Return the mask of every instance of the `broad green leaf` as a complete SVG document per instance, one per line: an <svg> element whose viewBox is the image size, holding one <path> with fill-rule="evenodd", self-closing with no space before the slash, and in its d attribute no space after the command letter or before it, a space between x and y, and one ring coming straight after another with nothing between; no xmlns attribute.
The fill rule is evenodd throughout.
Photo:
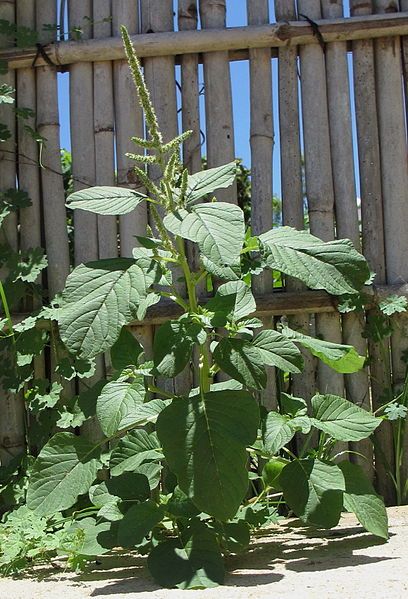
<svg viewBox="0 0 408 599"><path fill-rule="evenodd" d="M280 403L282 412L289 415L293 417L299 417L307 415L307 404L305 400L285 393L280 393Z"/></svg>
<svg viewBox="0 0 408 599"><path fill-rule="evenodd" d="M347 511L355 514L358 520L366 530L381 538L388 539L388 523L387 512L381 497L377 495L371 483L367 478L361 467L348 461L339 462L339 467L342 471L345 481L344 506Z"/></svg>
<svg viewBox="0 0 408 599"><path fill-rule="evenodd" d="M143 318L146 310L145 302L149 294L149 289L155 280L157 273L153 270L144 270L131 259L121 258L80 265L69 275L63 295L63 302L58 318L61 336L68 349L84 358L89 358L109 349L118 339L123 326L138 318Z"/></svg>
<svg viewBox="0 0 408 599"><path fill-rule="evenodd" d="M235 162L233 162L217 167L198 172L188 177L188 181L186 197L187 204L191 204L210 193L212 193L218 189L230 187L233 184L237 174L237 166Z"/></svg>
<svg viewBox="0 0 408 599"><path fill-rule="evenodd" d="M99 536L110 529L110 522L96 523L94 518L89 517L73 523L68 532L70 533L76 530L80 530L82 533L80 543L75 545L76 554L77 553L84 556L97 556L102 555L110 551L110 547L104 547L99 540Z"/></svg>
<svg viewBox="0 0 408 599"><path fill-rule="evenodd" d="M151 490L156 489L160 481L161 473L163 467L159 464L151 462L145 462L137 468L137 473L142 474L148 479L149 486Z"/></svg>
<svg viewBox="0 0 408 599"><path fill-rule="evenodd" d="M154 363L157 373L167 377L174 377L186 367L189 361L194 344L201 344L205 342L206 336L205 332L200 324L191 322L186 319L175 321L169 321L162 325L157 331L155 335L153 352L154 356Z"/></svg>
<svg viewBox="0 0 408 599"><path fill-rule="evenodd" d="M231 377L249 387L259 389L265 388L267 377L262 358L260 353L257 348L253 347L251 343L243 339L235 338L223 338L216 347L213 353L214 360L221 369Z"/></svg>
<svg viewBox="0 0 408 599"><path fill-rule="evenodd" d="M27 495L27 504L30 510L34 510L39 516L50 515L69 508L75 503L79 495L87 493L96 476L99 465L99 449L83 437L78 437L70 433L57 433L42 449L34 464Z"/></svg>
<svg viewBox="0 0 408 599"><path fill-rule="evenodd" d="M240 279L241 273L241 268L239 258L233 264L228 266L224 266L216 264L203 255L201 255L201 260L205 269L209 274L226 281L236 281Z"/></svg>
<svg viewBox="0 0 408 599"><path fill-rule="evenodd" d="M67 207L71 209L79 209L94 213L101 215L124 215L134 210L142 201L146 200L146 196L134 190L118 187L100 186L98 187L93 187L78 191L70 195L67 200Z"/></svg>
<svg viewBox="0 0 408 599"><path fill-rule="evenodd" d="M313 355L317 357L323 362L338 372L347 374L356 372L364 368L365 358L357 353L354 347L347 345L338 344L308 336L283 326L282 333L286 338L307 348Z"/></svg>
<svg viewBox="0 0 408 599"><path fill-rule="evenodd" d="M182 517L185 518L191 518L198 515L199 511L196 507L183 491L177 486L176 486L171 497L165 506L166 511L178 518Z"/></svg>
<svg viewBox="0 0 408 599"><path fill-rule="evenodd" d="M144 501L150 497L150 487L147 477L141 473L125 473L120 476L114 477L92 487L89 492L90 498L94 506L100 508L112 503Z"/></svg>
<svg viewBox="0 0 408 599"><path fill-rule="evenodd" d="M137 422L139 417L139 409L143 402L146 394L143 379L139 381L135 381L131 383L116 381L109 382L103 389L97 401L96 414L102 430L107 437L112 437L119 431L129 428Z"/></svg>
<svg viewBox="0 0 408 599"><path fill-rule="evenodd" d="M223 266L235 265L238 261L245 237L244 213L237 205L220 202L216 203L199 204L193 207L192 211L183 219L180 229L180 235L184 238L197 243L203 255L216 265Z"/></svg>
<svg viewBox="0 0 408 599"><path fill-rule="evenodd" d="M284 467L279 477L279 481L283 489L284 499L296 515L308 524L323 528L330 528L336 526L339 521L343 504L343 492L346 488L343 473L336 464L327 463L316 459L302 459L293 461Z"/></svg>
<svg viewBox="0 0 408 599"><path fill-rule="evenodd" d="M246 469L246 446L255 441L259 420L259 409L253 397L245 391L236 391L226 390L204 394L203 399L199 396L174 400L160 415L157 422L157 433L170 468L177 476L180 487L199 509L221 520L233 517L246 492L248 485L248 477Z"/></svg>
<svg viewBox="0 0 408 599"><path fill-rule="evenodd" d="M317 395L312 398L313 417L312 420L314 426L339 441L359 441L369 437L380 424L382 420L374 416L369 412L352 403L349 401L334 395Z"/></svg>
<svg viewBox="0 0 408 599"><path fill-rule="evenodd" d="M207 588L217 586L223 583L225 574L222 556L214 534L208 530L199 530L192 533L191 537L183 545L180 540L172 539L159 544L151 552L148 558L148 568L153 577L158 584L167 588L177 587L181 589Z"/></svg>
<svg viewBox="0 0 408 599"><path fill-rule="evenodd" d="M295 429L291 427L288 418L276 412L269 412L263 423L262 429L264 446L268 453L274 455L292 439L295 434Z"/></svg>
<svg viewBox="0 0 408 599"><path fill-rule="evenodd" d="M167 230L176 236L181 236L181 226L183 221L189 213L186 209L179 208L174 212L167 214L163 219L163 223Z"/></svg>
<svg viewBox="0 0 408 599"><path fill-rule="evenodd" d="M355 294L370 277L369 267L364 257L356 251L350 240L340 240L324 242L304 231L299 231L290 227L278 227L258 237L262 244L268 267L282 272L287 275L300 279L309 287L313 289L324 289L334 295Z"/></svg>
<svg viewBox="0 0 408 599"><path fill-rule="evenodd" d="M163 458L159 443L155 433L150 434L143 430L136 430L129 433L119 441L118 445L112 451L110 463L111 472L112 476L117 476L125 472L131 472L136 470L144 462L148 460L154 460Z"/></svg>
<svg viewBox="0 0 408 599"><path fill-rule="evenodd" d="M236 553L240 553L247 550L250 540L250 525L244 520L240 520L236 522L220 523L217 527L223 538L223 545L229 552Z"/></svg>
<svg viewBox="0 0 408 599"><path fill-rule="evenodd" d="M121 547L132 548L140 544L148 533L163 519L164 513L163 506L158 506L150 500L145 502L132 506L126 513L123 519L119 522L118 533L118 542Z"/></svg>
<svg viewBox="0 0 408 599"><path fill-rule="evenodd" d="M119 337L111 349L111 359L112 365L115 370L122 370L130 365L137 365L140 354L144 351L143 348L134 335L125 327L123 327Z"/></svg>
<svg viewBox="0 0 408 599"><path fill-rule="evenodd" d="M242 281L231 281L220 286L217 291L214 297L209 300L204 308L215 313L217 317L221 314L227 320L237 321L252 313L256 310L256 303L253 295L249 287Z"/></svg>
<svg viewBox="0 0 408 599"><path fill-rule="evenodd" d="M270 366L275 366L280 369L292 373L300 373L303 368L303 359L300 351L293 342L289 341L285 336L273 330L264 330L257 335L252 342L252 346L257 348L262 357L263 364Z"/></svg>

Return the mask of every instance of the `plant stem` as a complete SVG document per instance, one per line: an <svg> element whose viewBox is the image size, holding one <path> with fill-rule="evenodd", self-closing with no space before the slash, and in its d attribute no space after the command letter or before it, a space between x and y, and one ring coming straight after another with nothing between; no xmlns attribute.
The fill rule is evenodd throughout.
<svg viewBox="0 0 408 599"><path fill-rule="evenodd" d="M17 343L16 342L14 332L13 324L9 308L7 299L2 282L0 280L0 295L1 301L3 305L5 315L7 320L9 331L11 335L13 340L13 344Z"/></svg>

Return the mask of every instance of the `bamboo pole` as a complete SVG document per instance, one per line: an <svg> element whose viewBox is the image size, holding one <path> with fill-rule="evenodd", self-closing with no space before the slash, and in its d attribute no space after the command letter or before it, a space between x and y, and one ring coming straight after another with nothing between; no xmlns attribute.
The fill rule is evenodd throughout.
<svg viewBox="0 0 408 599"><path fill-rule="evenodd" d="M94 112L93 64L80 62L70 67L70 107L71 129L72 168L75 191L94 185L96 177L95 169ZM75 235L75 265L97 259L99 255L98 246L97 221L96 215L82 211L75 211L74 215ZM80 27L83 31L82 35L85 40L92 36L91 20L92 16L92 5L91 0L69 0L69 25L71 32L74 27ZM81 433L92 441L98 442L101 438L100 427L95 417L83 425ZM99 356L96 360L96 370L94 376L87 380L87 385L91 386L105 376L104 358Z"/></svg>
<svg viewBox="0 0 408 599"><path fill-rule="evenodd" d="M132 174L133 162L126 156L126 152L135 152L135 147L131 140L131 136L144 137L144 128L143 115L127 61L115 61L113 66L116 144L117 178L117 185L127 187L137 187ZM132 257L132 250L137 244L135 235L145 235L148 221L148 208L146 203L142 203L135 211L120 218L120 248L121 256ZM139 21L138 6L136 0L116 0L112 5L113 23L113 35L120 35L120 25L125 24L131 36L139 32ZM137 336L144 348L146 356L150 359L152 352L152 344L153 330L151 326L139 326L135 331Z"/></svg>
<svg viewBox="0 0 408 599"><path fill-rule="evenodd" d="M303 189L300 138L300 127L297 52L297 47L291 48L280 48L278 61L279 95L280 149L281 153L281 176L283 224L299 229L304 229ZM292 380L291 390L294 395L303 397L310 404L311 397L315 394L315 374L316 362L309 352L302 350L304 362L304 369L301 375L293 375ZM295 3L284 0L275 0L275 10L276 18L283 21L296 18ZM309 334L311 325L309 315L297 313L290 321L291 327ZM289 293L303 293L305 288L298 280L288 278L286 282L286 288Z"/></svg>
<svg viewBox="0 0 408 599"><path fill-rule="evenodd" d="M360 236L356 195L351 116L351 108L349 88L349 76L347 58L347 42L335 42L326 48L326 64L330 133L337 237L351 239L356 249L361 251ZM361 313L354 312L342 316L343 334L343 342L355 347L360 355L367 356L367 343L362 334L365 326L364 317ZM357 373L345 376L346 395L349 400L366 409L371 410L367 368ZM358 453L350 455L365 471L369 478L374 478L372 440L364 440L358 443L350 443L350 449ZM343 0L322 0L323 18L341 18L343 14Z"/></svg>
<svg viewBox="0 0 408 599"><path fill-rule="evenodd" d="M183 164L192 173L200 171L202 167L201 148L200 113L199 100L199 56L195 54L187 54L180 57L181 72L182 131L191 130L193 135L183 143ZM178 27L180 31L192 31L197 30L198 20L198 9L196 0L179 0L178 7ZM200 261L198 249L195 244L189 242L186 244L189 264L192 271L198 271L200 267ZM194 379L194 385L199 385L198 367L199 351L195 349L194 360L195 364ZM201 299L207 295L206 282L202 281L197 288L197 295Z"/></svg>
<svg viewBox="0 0 408 599"><path fill-rule="evenodd" d="M91 63L79 62L70 67L70 106L72 161L72 171L75 191L95 185L95 157L94 134L93 87L93 68ZM98 259L97 217L93 214L77 210L74 214L75 234L75 264ZM69 25L71 32L74 27L81 27L83 31L82 37L87 40L92 34L92 29L89 21L85 20L85 16L91 18L92 12L91 0L69 0Z"/></svg>
<svg viewBox="0 0 408 599"><path fill-rule="evenodd" d="M94 89L94 131L95 153L95 177L96 185L114 186L115 182L114 161L114 111L112 63L108 61L95 61L93 67ZM118 255L118 240L117 221L116 217L97 216L98 248L99 258L112 258ZM93 0L94 38L108 39L112 34L111 10L111 0Z"/></svg>
<svg viewBox="0 0 408 599"><path fill-rule="evenodd" d="M253 27L219 28L197 32L189 31L133 36L136 52L141 58L160 56L176 56L184 54L229 51L238 61L248 57L247 48L275 48L287 46L310 45L318 45L319 43L310 25L305 22L283 22L276 25L266 25ZM408 15L404 14L376 15L369 17L328 21L316 19L316 22L325 42L329 42L399 36L408 34ZM80 62L91 62L99 60L122 60L125 56L120 37L107 40L86 40L54 43L47 48L48 55L55 64L64 65ZM38 53L35 47L28 49L9 49L0 53L0 58L8 60L10 69L29 67ZM41 66L46 63L40 57L35 66ZM89 1L83 0L85 4Z"/></svg>
<svg viewBox="0 0 408 599"><path fill-rule="evenodd" d="M406 258L408 250L407 230L408 226L408 176L407 147L405 123L405 108L402 84L402 71L400 38L380 39L375 41L375 57L379 128L384 217L387 283L391 284L408 281L408 266ZM391 338L392 358L392 379L395 392L399 392L404 382L406 371L406 364L403 360L403 354L408 348L407 334L408 330L408 316L395 317L395 331ZM399 11L399 3L395 0L373 0L376 13ZM408 475L408 457L405 457L403 470L406 479ZM408 453L408 438L405 447Z"/></svg>
<svg viewBox="0 0 408 599"><path fill-rule="evenodd" d="M0 387L0 464L5 467L15 455L19 455L24 452L25 444L25 408L22 394L11 394ZM0 104L0 122L6 125L11 134L10 139L1 144L0 159L0 190L14 189L16 185L16 127L14 110L7 104ZM13 250L17 250L17 219L14 213L8 216L1 229L1 243L7 242ZM0 18L15 24L15 3L2 0L0 4ZM15 87L15 73L10 71L4 75L0 75L0 83ZM11 41L0 38L0 48ZM7 355L2 353L2 359L7 359Z"/></svg>
<svg viewBox="0 0 408 599"><path fill-rule="evenodd" d="M175 76L175 64L173 56L148 58L144 62L144 72L146 80L164 139L168 141L178 135L177 110ZM173 5L172 0L141 0L142 33L153 32L172 31L174 26L173 21ZM174 392L180 394L188 393L191 388L190 371L187 369L173 381L169 380L163 381L164 386ZM152 178L158 177L160 173L156 167L149 168L149 173ZM179 293L185 294L184 284L176 283ZM180 275L176 270L173 274L175 282Z"/></svg>
<svg viewBox="0 0 408 599"><path fill-rule="evenodd" d="M362 238L363 252L376 276L375 283L381 285L386 283L385 264L383 204L376 93L375 84L375 70L373 40L353 41L353 69L359 162L362 223ZM369 339L371 397L373 409L380 407L384 402L384 391L390 389L389 364L389 351L387 339L380 345ZM376 486L387 502L392 503L394 499L392 485L382 458L382 453L391 466L394 461L391 428L385 422L375 433L376 443L382 450L375 449ZM350 6L352 13L364 17L372 12L372 4L363 0L351 0ZM367 314L368 322L377 315L375 311Z"/></svg>
<svg viewBox="0 0 408 599"><path fill-rule="evenodd" d="M199 59L197 54L188 54L181 57L181 77L182 99L182 127L183 131L191 130L193 132L190 138L184 143L183 150L183 163L190 173L194 173L201 170L201 150L200 127L199 98L199 88L198 69ZM180 31L196 31L198 22L198 9L196 0L179 0L178 18L179 28Z"/></svg>
<svg viewBox="0 0 408 599"><path fill-rule="evenodd" d="M231 82L228 52L224 51L212 51L204 54L203 58L204 68L205 93L206 129L207 163L209 168L221 165L235 159L234 135ZM208 30L224 28L226 20L226 0L200 0L200 11L201 27ZM217 191L216 196L218 201L237 203L237 193L236 184L230 188Z"/></svg>
<svg viewBox="0 0 408 599"><path fill-rule="evenodd" d="M405 100L405 104L406 118L408 118L408 37L406 36L401 38L402 52L402 62L404 78ZM408 0L400 0L400 10L404 12L408 12Z"/></svg>
<svg viewBox="0 0 408 599"><path fill-rule="evenodd" d="M32 68L18 70L16 74L17 80L17 101L19 107L30 108L35 115L18 122L18 180L19 188L27 192L31 201L31 206L21 211L20 216L20 226L21 250L26 250L41 246L41 217L40 194L40 181L38 147L37 143L25 129L26 124L34 131L36 127L35 119L36 107L36 73ZM17 26L26 27L32 30L36 28L35 5L34 0L19 0L16 9Z"/></svg>
<svg viewBox="0 0 408 599"><path fill-rule="evenodd" d="M325 62L322 47L309 45L300 47L301 79L305 157L306 189L311 233L326 241L334 238L334 197L329 128ZM342 396L344 392L344 379L342 375L335 373L326 365L319 363L318 368L318 386L321 393L331 393ZM337 314L316 316L316 326L318 335L332 342L341 343L341 334L340 321ZM314 20L321 18L320 0L299 0L298 7L299 12Z"/></svg>
<svg viewBox="0 0 408 599"><path fill-rule="evenodd" d="M48 260L47 276L48 280L48 290L50 298L63 289L70 267L64 189L60 158L58 93L57 86L57 75L55 67L45 66L37 69L37 130L45 140L42 153L42 163L44 167L41 171L42 199L46 249ZM36 7L36 21L41 43L49 41L56 35L52 32L42 31L43 24L57 23L57 8L54 0L42 0Z"/></svg>
<svg viewBox="0 0 408 599"><path fill-rule="evenodd" d="M127 187L132 186L136 187L132 173L133 162L125 154L129 152L135 152L135 147L131 140L131 136L143 137L144 133L143 115L137 97L137 93L132 80L130 71L126 60L114 62L114 92L116 143L117 179L117 185ZM146 225L148 221L146 205L142 204L135 211L120 218L120 240L121 256L131 257L132 250L136 243L134 235L145 235ZM117 0L113 5L113 35L120 35L120 25L125 24L131 36L139 32L139 19L137 3L133 0Z"/></svg>
<svg viewBox="0 0 408 599"><path fill-rule="evenodd" d="M272 200L273 194L272 160L274 139L273 118L271 55L269 49L251 49L249 53L250 57L250 89L251 107L250 124L251 164L251 229L253 235L259 235L272 228L273 220ZM255 25L269 23L269 6L267 0L253 0L247 3L248 24ZM268 377L266 388L260 394L261 403L269 410L276 409L277 405L276 374L275 368L267 368ZM260 294L265 294L273 291L273 279L270 272L264 272L253 280L253 292ZM263 320L264 328L273 328L273 318L267 318ZM209 99L214 102L214 98Z"/></svg>

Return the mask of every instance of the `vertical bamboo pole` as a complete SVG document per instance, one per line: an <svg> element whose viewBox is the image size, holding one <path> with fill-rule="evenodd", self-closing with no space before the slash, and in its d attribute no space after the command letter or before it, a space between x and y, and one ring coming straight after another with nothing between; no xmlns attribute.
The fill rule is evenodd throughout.
<svg viewBox="0 0 408 599"><path fill-rule="evenodd" d="M405 99L405 103L406 119L408 119L408 36L401 37L402 53L402 62L404 78ZM406 12L408 11L408 0L400 0L400 10Z"/></svg>
<svg viewBox="0 0 408 599"><path fill-rule="evenodd" d="M337 42L329 44L326 49L326 64L330 133L335 204L337 238L350 238L356 249L361 250L356 194L349 86L349 76L347 58L347 42ZM344 343L353 345L361 355L367 355L367 344L362 335L364 328L364 317L356 312L344 315L342 319ZM357 373L345 376L346 393L349 400L367 409L371 409L367 369L364 369ZM351 457L362 466L369 477L373 479L373 456L371 440L365 440L358 443L350 444L351 449L364 457L353 454ZM323 18L343 18L343 0L322 0Z"/></svg>
<svg viewBox="0 0 408 599"><path fill-rule="evenodd" d="M198 69L199 59L198 54L189 54L181 56L181 86L182 108L182 131L192 130L192 136L183 143L183 164L192 173L200 171L202 167L199 94L199 73ZM198 23L198 13L197 0L179 0L178 7L178 26L180 31L191 30L196 30ZM200 268L198 247L194 244L187 243L187 250L190 267L196 272ZM197 286L197 296L202 299L207 295L205 281ZM194 381L194 385L200 384L198 374ZM194 358L198 366L198 351Z"/></svg>
<svg viewBox="0 0 408 599"><path fill-rule="evenodd" d="M38 145L31 135L24 129L27 124L34 131L36 127L35 117L37 101L36 96L36 73L34 69L28 68L17 71L17 102L19 107L28 108L34 111L34 116L18 121L18 188L28 193L32 205L20 211L20 249L23 251L42 246L41 223L41 204L39 158ZM18 25L32 30L36 30L36 12L34 0L19 0L16 7L16 16ZM46 377L44 355L34 357L34 366L35 378L40 379ZM29 311L41 307L41 297L26 297L24 309ZM27 411L27 427L34 417ZM41 274L38 278L38 283L42 282ZM30 445L30 435L27 440Z"/></svg>
<svg viewBox="0 0 408 599"><path fill-rule="evenodd" d="M283 224L293 227L300 230L304 228L302 165L300 139L300 126L297 55L298 48L279 48L278 59L280 144L281 156L281 177ZM292 376L292 394L302 397L309 402L316 390L315 373L315 360L307 350L302 350L304 362L303 374ZM296 20L295 1L275 0L275 13L277 21ZM290 323L293 328L309 335L310 329L310 319L308 315L299 314L290 319ZM300 291L305 287L297 280L288 278L286 282L286 288L290 291Z"/></svg>
<svg viewBox="0 0 408 599"><path fill-rule="evenodd" d="M322 48L318 45L310 45L300 47L301 79L302 105L303 111L303 126L305 142L305 161L306 185L311 233L326 241L334 239L334 199L327 98L325 59ZM342 396L344 392L344 380L342 375L334 372L326 365L319 363L318 370L319 392L324 393L329 392ZM316 315L317 333L329 341L341 343L341 332L339 316L335 314ZM299 12L314 20L321 18L320 0L299 0L298 5Z"/></svg>
<svg viewBox="0 0 408 599"><path fill-rule="evenodd" d="M270 229L273 223L273 207L272 203L273 191L272 161L274 137L273 118L271 54L269 48L264 49L253 49L249 50L250 66L251 127L250 132L251 156L251 219L252 235L258 235ZM267 0L253 0L247 3L248 23L252 25L259 25L269 23L269 6ZM267 388L259 394L262 404L268 409L276 409L277 405L276 386L276 373L274 368L268 368ZM253 285L254 291L259 294L271 293L273 289L273 279L270 272L266 272L254 279ZM273 324L273 318L264 319L264 328L271 328Z"/></svg>
<svg viewBox="0 0 408 599"><path fill-rule="evenodd" d="M37 142L25 131L24 126L28 124L34 131L36 126L35 116L27 118L18 122L18 183L20 189L27 192L31 201L31 206L21 211L20 218L20 226L21 250L26 250L41 246L41 218L40 195L40 181L38 147ZM17 101L19 107L29 108L36 113L36 78L35 69L25 68L17 71ZM16 14L18 26L26 27L32 30L36 28L35 0L18 0Z"/></svg>
<svg viewBox="0 0 408 599"><path fill-rule="evenodd" d="M94 126L95 158L95 177L96 185L106 185L111 186L115 184L114 161L114 110L112 61L96 61L93 66L94 88ZM99 258L111 258L118 255L118 240L117 221L116 217L98 216L97 221ZM111 8L111 0L94 0L93 5L94 38L108 38L112 35Z"/></svg>
<svg viewBox="0 0 408 599"><path fill-rule="evenodd" d="M189 54L181 56L181 76L182 98L182 127L183 131L191 130L193 132L190 138L184 143L183 150L183 163L190 173L194 173L201 170L201 151L200 128L199 99L198 55ZM179 0L178 16L179 30L197 30L198 18L197 0Z"/></svg>
<svg viewBox="0 0 408 599"><path fill-rule="evenodd" d="M375 283L386 284L385 264L383 208L379 138L377 114L377 101L375 85L375 70L373 40L361 40L352 43L353 53L353 68L360 178L361 198L363 252L376 276ZM372 405L374 410L384 403L384 391L390 389L388 341L378 344L369 339L370 372ZM394 496L392 484L382 459L383 453L391 466L394 462L391 427L384 423L375 433L376 442L381 450L375 449L376 486L387 502L392 504ZM351 0L350 4L352 16L372 14L372 3L365 0ZM368 313L367 317L369 322L371 317L376 315Z"/></svg>
<svg viewBox="0 0 408 599"><path fill-rule="evenodd" d="M132 174L133 162L124 155L128 152L135 152L135 146L131 141L131 136L144 137L143 115L138 100L127 61L114 61L114 91L115 113L117 176L117 185L126 187L134 186ZM133 212L120 218L120 244L122 256L131 257L135 241L134 235L144 235L148 218L146 205L142 204ZM113 4L113 35L120 36L120 25L125 25L131 35L139 32L139 19L137 2L133 0L116 0Z"/></svg>
<svg viewBox="0 0 408 599"><path fill-rule="evenodd" d="M95 185L95 157L94 134L93 87L93 64L84 62L70 65L70 107L71 129L72 171L75 191ZM75 264L98 259L97 217L93 214L83 211L76 211L74 215L75 233ZM92 5L91 0L69 0L69 25L71 32L74 27L80 27L83 31L82 38L86 39L92 37L92 28L89 21L84 17L92 18Z"/></svg>
<svg viewBox="0 0 408 599"><path fill-rule="evenodd" d="M405 124L405 108L402 83L401 45L399 36L388 39L382 38L375 41L376 88L377 92L383 200L387 280L389 284L408 281L408 265L407 261L408 245L407 231L408 227L408 175L407 146ZM391 338L392 356L392 375L394 390L399 391L404 381L407 366L402 359L404 353L408 348L408 316L395 317L395 331ZM374 0L375 13L384 13L397 12L399 8L398 0ZM406 479L408 473L408 456L404 462L404 474ZM408 438L406 447L408 451Z"/></svg>
<svg viewBox="0 0 408 599"><path fill-rule="evenodd" d="M116 142L117 182L119 186L130 187L137 187L133 182L132 171L133 162L125 156L126 152L135 152L135 147L131 140L131 136L144 137L143 113L140 107L128 64L126 60L115 61L113 66L114 78L114 95ZM135 235L145 235L148 218L148 208L146 203L142 203L136 210L129 214L120 217L120 246L121 256L132 257L132 250L136 244ZM112 5L113 17L113 35L120 36L120 25L126 25L130 34L139 33L139 23L138 4L133 0L116 0ZM148 357L152 355L152 342L153 328L146 326L133 329L142 344Z"/></svg>
<svg viewBox="0 0 408 599"><path fill-rule="evenodd" d="M5 467L14 456L21 454L24 450L25 444L24 411L24 400L21 394L16 395L5 391L0 386L0 464ZM16 130L15 115L13 110L8 104L0 104L0 122L6 125L11 134L10 139L2 143L0 149L0 191L16 187ZM8 216L0 231L2 242L8 242L13 250L17 250L17 219L14 213ZM15 0L10 1L0 0L0 18L15 24ZM0 75L0 84L6 84L15 88L15 73L10 71L4 75ZM0 46L5 47L11 42L0 38Z"/></svg>
<svg viewBox="0 0 408 599"><path fill-rule="evenodd" d="M203 55L205 88L206 127L207 161L209 168L233 161L235 157L231 83L228 51L206 53ZM224 28L226 24L226 0L200 0L200 16L202 29ZM216 195L218 201L237 203L237 197L236 184L234 186L225 190L219 190Z"/></svg>
<svg viewBox="0 0 408 599"><path fill-rule="evenodd" d="M93 73L93 63L78 63L70 66L70 107L71 129L72 169L74 184L74 190L78 190L95 185L95 157L94 124ZM75 263L78 264L98 259L99 255L98 248L97 219L96 215L82 211L74 211L75 237ZM92 37L92 26L90 25L92 16L92 5L91 0L69 0L69 25L71 32L74 27L80 27L82 31L83 40ZM92 441L100 441L101 433L96 417L83 425L81 432ZM104 358L99 356L96 360L96 371L94 376L86 381L88 385L92 385L105 376Z"/></svg>
<svg viewBox="0 0 408 599"><path fill-rule="evenodd" d="M60 157L58 93L57 84L57 73L55 67L45 66L37 68L37 130L45 140L42 155L42 163L44 167L41 172L43 212L46 248L48 259L48 287L50 298L63 289L69 270L69 254L64 189ZM44 24L57 23L57 7L54 0L42 0L36 7L37 28L41 43L48 43L55 37L55 33L42 30Z"/></svg>
<svg viewBox="0 0 408 599"><path fill-rule="evenodd" d="M159 124L163 133L164 140L168 141L178 135L177 110L175 76L175 68L174 57L156 57L144 60L144 72L146 80L156 112ZM172 0L141 0L142 33L154 32L173 31L174 27L173 18L173 5ZM173 392L182 394L188 392L191 387L190 372L186 370L178 376L174 382L166 380L162 383ZM150 176L154 178L159 175L157 168L149 169ZM184 293L184 284L178 287L180 293ZM175 280L179 275L174 271L173 275Z"/></svg>

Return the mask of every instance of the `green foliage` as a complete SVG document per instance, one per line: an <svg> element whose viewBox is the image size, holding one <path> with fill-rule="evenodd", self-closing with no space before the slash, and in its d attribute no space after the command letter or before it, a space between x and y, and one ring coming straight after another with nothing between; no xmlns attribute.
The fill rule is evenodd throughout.
<svg viewBox="0 0 408 599"><path fill-rule="evenodd" d="M325 243L306 232L283 227L253 238L245 228L245 214L239 206L215 201L211 194L232 184L237 173L236 162L190 175L180 162L180 147L190 133L164 141L128 32L122 29L124 44L145 116L149 139L134 139L142 153L129 155L136 161L135 172L146 189L146 195L120 188L93 188L71 194L67 200L68 209L117 216L131 212L143 201L149 202L152 225L138 241L132 258L107 259L77 266L69 276L62 297L13 329L4 290L0 287L5 314L1 342L10 356L6 375L14 389L23 389L30 412L46 440L55 426L68 430L95 416L102 432L98 443L74 431L58 432L47 441L21 479L21 492L15 489L15 505L23 503L28 525L22 535L20 518L7 515L3 525L16 550L0 544L0 557L6 573L35 561L66 553L70 567L83 568L88 559L120 546L149 554L148 565L155 580L164 587L199 588L220 585L224 578L223 554L246 551L251 530L277 520L277 505L284 504L307 524L326 528L337 524L342 509L353 510L366 530L385 538L387 533L383 504L360 472L346 462L336 464L335 441L357 441L370 436L382 420L337 396L318 395L312 399L310 415L303 399L281 394L279 411L267 413L258 403L257 392L267 386L267 367L277 367L285 378L303 371L302 346L337 372L351 373L363 368L365 359L351 347L313 338L282 325L278 332L253 316L257 305L249 285L266 267L276 276L294 276L313 289L324 289L333 294L356 296L370 275L367 264L347 240ZM149 307L163 298L178 305L182 315L156 328L152 347L143 347L126 327L144 318ZM34 286L45 260L38 250L12 259L4 252L12 283ZM55 381L34 379L33 360L48 346L55 360ZM86 386L86 378L95 374L94 356L110 351L106 378ZM204 306L197 301L197 287L205 278L216 291ZM5 492L13 494L20 465L16 463L5 476ZM193 270L187 258L186 240L196 245L200 261ZM196 389L168 382L182 373L198 381ZM80 394L66 400L66 382L81 378ZM304 443L297 458L290 447L295 436ZM14 203L5 197L1 207L6 219ZM318 447L309 448L312 429L319 431ZM151 180L147 169L153 165L162 178ZM250 487L261 489L256 499L249 495ZM230 376L232 380L217 379L220 372Z"/></svg>

